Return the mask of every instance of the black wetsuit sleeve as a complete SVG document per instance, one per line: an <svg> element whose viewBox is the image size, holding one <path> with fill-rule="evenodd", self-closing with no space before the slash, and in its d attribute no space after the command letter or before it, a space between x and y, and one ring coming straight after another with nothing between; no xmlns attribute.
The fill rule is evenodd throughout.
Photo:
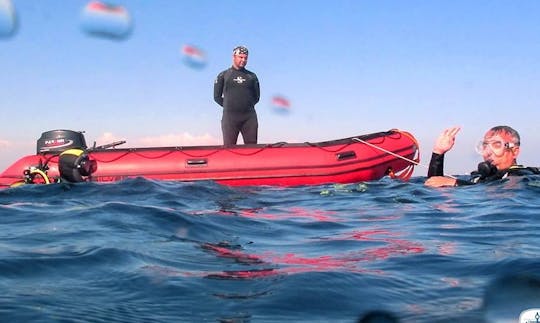
<svg viewBox="0 0 540 323"><path fill-rule="evenodd" d="M432 155L429 166L428 170L428 174L427 176L428 178L434 176L444 176L444 154L442 154L432 153ZM456 186L474 185L476 183L470 180L456 179Z"/></svg>
<svg viewBox="0 0 540 323"><path fill-rule="evenodd" d="M432 155L429 166L428 171L427 177L438 176L444 176L444 154L438 154L433 152Z"/></svg>
<svg viewBox="0 0 540 323"><path fill-rule="evenodd" d="M255 104L259 102L260 98L260 86L259 81L256 75L254 74L253 74L255 78L254 87Z"/></svg>
<svg viewBox="0 0 540 323"><path fill-rule="evenodd" d="M469 180L457 179L456 180L456 186L460 186L473 185L477 183L474 182Z"/></svg>
<svg viewBox="0 0 540 323"><path fill-rule="evenodd" d="M224 76L225 72L221 72L217 77L214 83L214 101L223 107L223 103L224 101L223 97L224 83Z"/></svg>

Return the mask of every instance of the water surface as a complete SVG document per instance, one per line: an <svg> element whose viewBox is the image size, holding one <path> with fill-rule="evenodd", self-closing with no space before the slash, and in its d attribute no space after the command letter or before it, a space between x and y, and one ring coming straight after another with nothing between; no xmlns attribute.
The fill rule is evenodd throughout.
<svg viewBox="0 0 540 323"><path fill-rule="evenodd" d="M424 178L416 177L407 183L388 179L351 185L326 185L287 188L267 187L227 187L211 182L178 183L134 179L108 184L83 183L28 186L0 191L0 315L2 321L83 322L355 322L371 311L386 311L402 322L517 322L521 310L540 306L540 231L539 210L540 177L513 178L502 182L467 187L436 189L423 187Z"/></svg>

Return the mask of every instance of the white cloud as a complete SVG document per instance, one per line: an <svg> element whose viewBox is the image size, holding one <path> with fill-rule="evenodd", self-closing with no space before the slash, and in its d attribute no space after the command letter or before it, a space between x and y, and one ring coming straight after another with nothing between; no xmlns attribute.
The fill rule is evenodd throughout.
<svg viewBox="0 0 540 323"><path fill-rule="evenodd" d="M0 174L8 166L22 157L28 155L36 153L36 142L26 141L22 141L22 142L0 139Z"/></svg>
<svg viewBox="0 0 540 323"><path fill-rule="evenodd" d="M185 132L180 134L169 134L152 137L144 137L137 140L138 143L142 146L184 146L207 145L220 145L220 140L211 136L212 135L206 134L197 136Z"/></svg>
<svg viewBox="0 0 540 323"><path fill-rule="evenodd" d="M12 143L10 141L6 140L4 140L0 139L0 148L8 148L12 146Z"/></svg>
<svg viewBox="0 0 540 323"><path fill-rule="evenodd" d="M111 143L123 140L127 140L125 138L119 137L110 132L106 132L104 133L96 139L97 146L98 145L102 145ZM91 146L91 144L87 142L88 145Z"/></svg>
<svg viewBox="0 0 540 323"><path fill-rule="evenodd" d="M216 138L208 134L200 135L194 135L186 132L178 134L169 134L147 137L126 139L115 135L109 132L106 132L99 137L96 141L98 145L106 144L122 140L126 140L128 142L124 146L135 147L155 147L178 146L216 145L221 144L221 138Z"/></svg>

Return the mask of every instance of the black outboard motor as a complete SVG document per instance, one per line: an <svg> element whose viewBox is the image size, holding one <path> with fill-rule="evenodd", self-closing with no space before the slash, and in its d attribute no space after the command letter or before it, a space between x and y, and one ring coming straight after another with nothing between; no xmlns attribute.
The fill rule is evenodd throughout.
<svg viewBox="0 0 540 323"><path fill-rule="evenodd" d="M60 153L68 149L73 148L86 149L87 147L83 133L81 132L69 130L53 130L42 133L37 142L37 154L50 153Z"/></svg>
<svg viewBox="0 0 540 323"><path fill-rule="evenodd" d="M53 154L53 156L59 155L58 162L58 169L60 174L61 180L75 183L85 181L85 177L89 176L97 170L97 164L95 160L91 160L88 155L86 142L82 132L67 130L53 130L42 133L37 142L37 154Z"/></svg>

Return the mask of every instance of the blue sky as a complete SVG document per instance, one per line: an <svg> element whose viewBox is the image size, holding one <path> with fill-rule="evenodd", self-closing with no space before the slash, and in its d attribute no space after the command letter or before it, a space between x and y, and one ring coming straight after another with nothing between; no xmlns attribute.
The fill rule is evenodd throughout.
<svg viewBox="0 0 540 323"><path fill-rule="evenodd" d="M540 133L537 129L540 101L540 0L506 1L397 1L234 1L116 0L108 3L125 6L133 22L131 35L122 40L91 36L81 30L81 13L88 0L12 0L18 23L17 31L9 37L0 38L0 104L3 122L0 131L0 171L21 156L35 152L35 144L42 132L54 129L84 130L88 143L104 144L117 139L128 140L124 147L221 143L221 107L214 103L212 96L214 77L230 65L232 48L241 43L251 49L247 68L258 74L261 85L261 102L256 106L259 116L259 141L265 143L282 141L297 142L328 140L397 128L411 132L419 140L423 165L428 164L434 140L444 128L456 125L462 126L455 148L447 156L446 173L465 174L475 168L481 157L474 152L474 146L491 126L506 124L514 127L522 135L522 151L518 161L529 166L539 166ZM193 69L183 63L181 49L184 44L195 45L206 52L208 64L202 69ZM284 115L272 111L271 97L284 94L291 102L291 113ZM426 169L418 166L415 175L424 176Z"/></svg>

